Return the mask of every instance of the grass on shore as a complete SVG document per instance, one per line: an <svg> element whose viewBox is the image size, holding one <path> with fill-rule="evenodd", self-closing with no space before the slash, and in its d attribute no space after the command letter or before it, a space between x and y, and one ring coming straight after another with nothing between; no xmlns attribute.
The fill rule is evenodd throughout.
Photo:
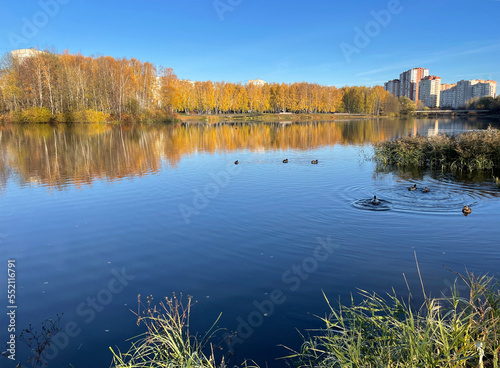
<svg viewBox="0 0 500 368"><path fill-rule="evenodd" d="M479 131L467 132L454 136L441 135L432 137L417 136L413 137L407 137L392 141L375 144L375 160L379 166L384 167L428 169L464 173L462 172L477 173L489 171L494 173L500 171L500 130L490 128L485 131Z"/></svg>
<svg viewBox="0 0 500 368"><path fill-rule="evenodd" d="M340 305L335 309L327 300L330 311L329 316L324 318L325 328L311 331L298 352L291 349L292 353L285 357L290 366L304 368L382 367L499 368L500 338L500 291L493 278L485 276L478 277L468 272L465 277L460 276L467 286L467 295L460 295L456 285L452 288L450 297L433 298L426 296L423 284L422 289L425 301L419 308L414 308L411 293L407 303L394 293L384 297L361 290L364 301L357 305L351 300L351 306ZM214 325L201 339L189 333L189 318L192 304L190 297L186 306L174 296L161 302L159 307L153 305L150 297L145 306L139 299L138 324L144 323L147 328L146 333L133 339L132 346L127 353L115 352L112 348L114 368L164 367L195 368L224 368L228 366L224 358L216 360L213 347L209 342L216 332ZM244 362L243 367L257 366Z"/></svg>
<svg viewBox="0 0 500 368"><path fill-rule="evenodd" d="M175 295L171 298L166 298L157 305L153 305L153 297L148 297L144 305L139 294L138 300L137 325L143 323L146 327L145 333L132 339L132 345L129 351L125 353L111 349L113 356L112 368L161 368L165 367L180 368L208 368L225 367L224 361L216 365L212 346L208 344L213 335L218 331L213 328L219 319L215 321L211 329L201 338L190 333L189 322L192 303L191 297L187 297L187 304L183 305L182 296L178 299ZM207 347L211 353L206 354Z"/></svg>
<svg viewBox="0 0 500 368"><path fill-rule="evenodd" d="M298 367L438 367L455 368L462 367L499 368L500 336L500 293L492 278L486 277L476 277L472 273L463 278L468 287L469 295L461 296L455 286L451 297L425 298L425 303L418 309L411 307L411 299L406 303L394 293L384 298L362 290L364 301L358 305L344 306L340 304L337 310L330 305L330 316L323 319L327 327L321 330L314 331L314 335L306 340L299 352L293 352L288 358L293 359Z"/></svg>

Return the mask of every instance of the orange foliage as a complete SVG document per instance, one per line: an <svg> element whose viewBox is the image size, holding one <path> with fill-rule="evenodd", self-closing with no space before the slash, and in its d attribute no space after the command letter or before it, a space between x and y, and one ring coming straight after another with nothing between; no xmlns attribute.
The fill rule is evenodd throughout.
<svg viewBox="0 0 500 368"><path fill-rule="evenodd" d="M262 85L206 81L198 82L179 80L172 69L157 67L150 63L126 58L118 59L104 56L92 57L69 53L55 54L44 52L23 60L11 59L0 72L0 114L27 110L31 108L48 109L53 117L66 116L77 111L93 111L110 115L116 119L137 121L146 116L157 116L161 112L170 115L176 112L212 114L239 113L330 113L339 112L360 113L380 115L388 93L381 87L349 87L339 88L308 83L271 83Z"/></svg>

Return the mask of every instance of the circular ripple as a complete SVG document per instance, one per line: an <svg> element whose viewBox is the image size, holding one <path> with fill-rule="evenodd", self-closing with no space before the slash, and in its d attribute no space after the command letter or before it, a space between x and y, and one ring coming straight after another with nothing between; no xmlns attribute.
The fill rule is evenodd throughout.
<svg viewBox="0 0 500 368"><path fill-rule="evenodd" d="M391 210L392 206L392 202L385 200L379 200L380 203L376 205L372 203L372 199L361 199L352 203L352 206L358 209L364 210L375 211L386 211Z"/></svg>
<svg viewBox="0 0 500 368"><path fill-rule="evenodd" d="M381 187L353 187L345 188L344 196L352 202L352 195L360 194L360 196L375 195L379 198L384 206L379 209L375 205L371 204L371 199L362 199L356 200L351 204L356 208L364 210L389 210L410 213L427 213L452 214L461 213L462 208L467 205L473 208L480 205L485 202L500 198L500 191L492 185L488 185L488 183L469 183L459 182L450 178L443 177L437 179L427 178L421 182L416 181L408 182L398 182ZM417 190L413 191L407 189L417 183ZM430 192L421 192L426 187L430 188Z"/></svg>

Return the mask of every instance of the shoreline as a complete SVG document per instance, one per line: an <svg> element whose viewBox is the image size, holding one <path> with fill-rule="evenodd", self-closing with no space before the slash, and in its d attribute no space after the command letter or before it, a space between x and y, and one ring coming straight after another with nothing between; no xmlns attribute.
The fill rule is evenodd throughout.
<svg viewBox="0 0 500 368"><path fill-rule="evenodd" d="M288 113L284 114L276 113L253 114L249 113L247 114L219 114L221 115L195 114L190 115L182 114L177 115L179 120L184 123L217 123L250 122L273 122L290 123L301 122L324 121L346 120L347 117L350 120L359 120L379 118L385 118L388 116L378 116L363 114L349 114L345 113L331 114L303 113Z"/></svg>
<svg viewBox="0 0 500 368"><path fill-rule="evenodd" d="M387 115L378 115L347 113L251 113L215 114L178 114L171 116L171 120L159 121L152 120L148 122L134 121L131 118L126 121L110 120L107 119L98 121L67 122L55 120L45 121L34 121L30 123L24 122L14 122L9 119L7 115L0 115L0 124L46 124L75 123L88 124L93 123L120 124L177 123L198 123L202 124L233 123L247 122L278 123L324 122L362 120L375 119L408 118L427 119L464 117L475 118L487 118L500 119L500 115L495 113L477 114L472 111L467 114L441 113L437 112L439 116L433 117L434 112L426 114L415 113L408 115L399 115L395 116Z"/></svg>

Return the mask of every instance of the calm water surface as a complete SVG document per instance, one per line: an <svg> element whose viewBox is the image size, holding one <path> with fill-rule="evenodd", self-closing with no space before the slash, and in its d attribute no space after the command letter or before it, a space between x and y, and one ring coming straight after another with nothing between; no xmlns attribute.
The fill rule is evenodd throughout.
<svg viewBox="0 0 500 368"><path fill-rule="evenodd" d="M456 278L443 265L460 272L469 271L499 275L500 253L500 191L490 178L471 179L442 175L379 172L371 160L372 143L407 135L449 133L485 128L496 121L466 119L392 120L323 123L192 125L137 127L69 126L24 126L0 127L0 259L5 270L8 258L17 260L17 327L40 326L44 320L64 312L61 325L72 333L51 348L49 367L108 367L112 358L108 346L129 347L126 339L142 332L131 310L137 310L137 295L153 295L156 300L181 292L198 300L192 312L191 330L204 332L222 312L219 325L238 335L231 340L234 364L248 358L270 366L284 366L284 362L274 360L288 353L280 344L299 350L301 339L298 331L322 326L316 316L323 316L328 310L322 291L332 299L348 302L351 292L357 300L357 288L384 293L394 288L406 296L404 273L415 295L420 291L414 256L416 251L427 291L436 295L447 290ZM370 211L359 203L375 195L391 203L388 211ZM1 342L7 341L5 312L1 315ZM431 193L408 192L408 186L430 187ZM18 359L27 359L28 350L18 341ZM472 203L473 215L463 217L461 207ZM216 339L226 349L227 338L221 332ZM310 165L313 159L319 159L319 165ZM11 363L2 357L2 367ZM1 281L5 291L6 275Z"/></svg>

